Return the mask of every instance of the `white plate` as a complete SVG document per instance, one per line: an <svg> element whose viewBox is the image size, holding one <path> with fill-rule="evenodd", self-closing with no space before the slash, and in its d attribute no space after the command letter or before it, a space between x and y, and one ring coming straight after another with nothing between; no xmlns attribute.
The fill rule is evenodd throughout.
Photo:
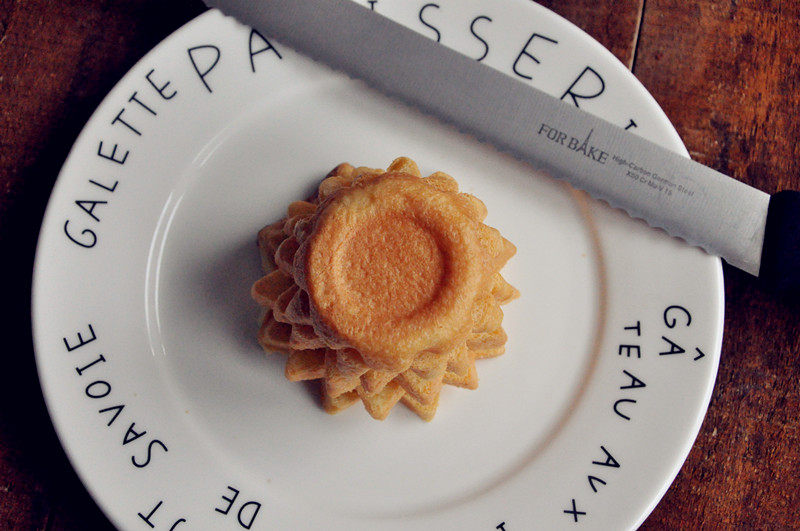
<svg viewBox="0 0 800 531"><path fill-rule="evenodd" d="M37 254L33 297L36 353L42 386L56 430L77 472L108 517L122 529L158 529L552 529L562 527L624 528L638 525L659 500L683 462L702 421L715 378L722 331L722 281L719 261L577 194L488 147L303 58L213 11L184 26L139 62L110 93L80 135L60 175L45 216ZM426 424L400 406L383 422L373 421L358 405L335 417L321 411L312 387L284 380L281 356L264 357L255 340L257 309L247 292L259 273L255 234L262 225L280 218L288 202L307 195L325 172L341 161L384 167L399 154L415 157L424 172L447 171L489 205L489 219L520 249L503 273L524 295L506 307L507 354L480 362L478 391L446 388L435 421ZM580 94L579 105L623 125L636 122L635 132L685 153L676 133L651 97L607 51L566 21L539 6L522 0L413 2L380 0L373 7L478 59L489 48L484 61L557 95Z"/></svg>

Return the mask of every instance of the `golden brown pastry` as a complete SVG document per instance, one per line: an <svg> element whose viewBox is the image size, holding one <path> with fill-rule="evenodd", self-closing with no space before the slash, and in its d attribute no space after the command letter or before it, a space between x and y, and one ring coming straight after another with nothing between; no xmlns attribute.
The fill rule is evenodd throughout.
<svg viewBox="0 0 800 531"><path fill-rule="evenodd" d="M440 171L422 179L416 164L406 157L397 158L386 171L342 164L327 174L313 199L290 204L285 218L260 230L258 242L266 275L254 283L251 294L264 311L257 339L267 352L280 351L288 354L285 373L290 381L321 379L324 409L333 414L360 400L373 418L384 419L399 400L425 420L433 419L443 383L473 389L479 384L474 360L502 355L506 341L500 305L518 297L518 292L498 272L517 249L496 230L482 223L487 213L485 205L473 196L459 192L455 179Z"/></svg>

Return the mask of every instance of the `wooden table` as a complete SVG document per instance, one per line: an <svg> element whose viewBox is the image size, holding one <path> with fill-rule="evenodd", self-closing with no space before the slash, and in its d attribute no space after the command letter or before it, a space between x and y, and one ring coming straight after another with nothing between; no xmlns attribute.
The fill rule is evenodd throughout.
<svg viewBox="0 0 800 531"><path fill-rule="evenodd" d="M9 311L2 334L3 358L0 370L0 529L99 529L110 527L72 471L49 422L37 380L30 335L30 278L38 229L52 185L73 141L103 96L139 57L178 27L205 10L200 0L117 0L0 0L0 230L5 306ZM800 189L800 2L786 0L554 0L542 2L588 32L628 65L664 108L695 159L769 193L788 188ZM704 425L683 469L644 527L653 529L740 526L748 528L795 528L800 522L800 306L764 293L752 278L725 265L725 339L715 392Z"/></svg>

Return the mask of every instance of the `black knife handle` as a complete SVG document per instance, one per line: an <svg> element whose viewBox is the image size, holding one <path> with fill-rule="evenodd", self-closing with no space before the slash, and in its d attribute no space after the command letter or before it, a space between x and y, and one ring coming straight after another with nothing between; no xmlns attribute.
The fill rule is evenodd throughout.
<svg viewBox="0 0 800 531"><path fill-rule="evenodd" d="M771 196L769 204L759 277L765 283L768 288L781 294L794 295L800 294L800 191L781 191Z"/></svg>

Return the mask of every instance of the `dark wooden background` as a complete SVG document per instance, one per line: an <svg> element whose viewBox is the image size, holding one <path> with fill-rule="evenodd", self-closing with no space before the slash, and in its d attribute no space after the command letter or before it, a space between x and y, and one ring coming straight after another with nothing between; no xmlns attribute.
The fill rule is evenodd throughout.
<svg viewBox="0 0 800 531"><path fill-rule="evenodd" d="M0 331L0 529L102 529L109 526L72 471L49 422L36 377L30 331L30 279L38 228L52 185L74 139L104 95L139 57L179 26L205 10L200 0L0 0L0 267L5 314ZM800 189L800 67L800 2L789 0L553 0L541 2L587 31L627 64L660 103L677 128L693 158L769 193L788 188ZM703 527L800 528L800 304L765 294L751 277L725 266L726 312L723 352L714 398L696 443L682 471L643 527L649 529L691 529Z"/></svg>

